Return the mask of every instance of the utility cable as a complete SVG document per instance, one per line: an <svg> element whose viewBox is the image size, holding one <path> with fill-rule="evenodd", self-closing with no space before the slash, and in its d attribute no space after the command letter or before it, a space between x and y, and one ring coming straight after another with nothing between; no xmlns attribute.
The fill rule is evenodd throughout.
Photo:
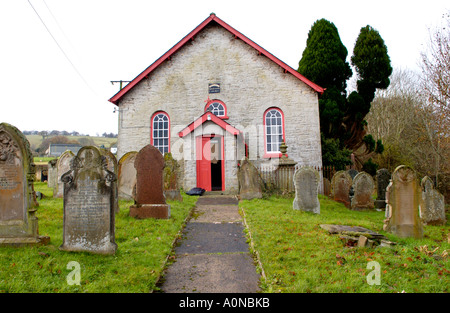
<svg viewBox="0 0 450 313"><path fill-rule="evenodd" d="M85 79L73 63L60 45L47 26L37 11L31 3L30 0L28 0L28 2L42 23L47 31L54 41L65 57L79 76L90 90L95 94L97 93L94 90Z"/></svg>

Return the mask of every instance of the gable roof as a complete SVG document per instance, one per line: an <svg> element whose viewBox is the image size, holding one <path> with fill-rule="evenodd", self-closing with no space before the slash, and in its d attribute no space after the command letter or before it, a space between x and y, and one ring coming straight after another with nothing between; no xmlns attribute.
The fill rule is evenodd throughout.
<svg viewBox="0 0 450 313"><path fill-rule="evenodd" d="M267 51L220 19L212 12L210 16L174 46L147 68L112 97L109 101L117 105L119 100L129 91L165 61L167 60L193 38L208 25L214 21L235 36L235 38L239 39L251 46L261 54L265 56L277 64L284 69L285 73L289 73L303 82L317 92L321 94L324 92L324 88L321 87L309 80L294 69Z"/></svg>
<svg viewBox="0 0 450 313"><path fill-rule="evenodd" d="M210 121L216 124L233 135L238 135L242 132L239 130L232 126L228 123L215 115L211 112L207 111L204 113L198 118L187 126L181 131L179 133L179 137L183 137L194 131L195 129L207 121Z"/></svg>

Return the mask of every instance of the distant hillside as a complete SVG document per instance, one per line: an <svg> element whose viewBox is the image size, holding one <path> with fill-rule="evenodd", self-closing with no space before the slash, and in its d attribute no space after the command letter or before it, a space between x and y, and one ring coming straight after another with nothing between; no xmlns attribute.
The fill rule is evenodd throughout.
<svg viewBox="0 0 450 313"><path fill-rule="evenodd" d="M92 136L74 136L68 135L70 136L63 136L72 141L77 141L81 146L93 144L98 147L104 146L105 148L109 148L117 142L117 138L96 137ZM26 135L31 147L32 152L35 153L36 151L41 145L44 139L41 135ZM45 139L53 137L51 135Z"/></svg>

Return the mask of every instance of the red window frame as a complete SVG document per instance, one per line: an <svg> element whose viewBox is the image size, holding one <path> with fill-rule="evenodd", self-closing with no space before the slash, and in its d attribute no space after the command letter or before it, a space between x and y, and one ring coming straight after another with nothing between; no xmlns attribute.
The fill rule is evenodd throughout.
<svg viewBox="0 0 450 313"><path fill-rule="evenodd" d="M155 146L154 142L153 131L154 119L157 115L162 114L166 116L168 120L168 138L167 136L168 142L168 149L167 153L170 153L171 151L171 146L170 141L171 143L170 124L170 118L169 114L164 111L156 111L151 117L150 136L150 142L151 144L159 149L159 146ZM163 151L162 154L164 154Z"/></svg>
<svg viewBox="0 0 450 313"><path fill-rule="evenodd" d="M219 118L224 119L224 120L230 118L227 115L227 107L223 101L216 99L212 99L214 100L209 100L206 104L204 110L204 112L206 112L209 106L213 103L217 103L221 104L224 108L224 116L219 116L215 115Z"/></svg>
<svg viewBox="0 0 450 313"><path fill-rule="evenodd" d="M283 154L279 151L275 152L269 151L267 151L267 137L266 116L268 112L274 110L278 111L281 115L282 127L282 137L284 142L286 142L285 137L285 125L284 114L282 110L280 108L276 107L271 107L267 109L266 109L263 116L264 134L264 153L263 157L266 158L280 158Z"/></svg>

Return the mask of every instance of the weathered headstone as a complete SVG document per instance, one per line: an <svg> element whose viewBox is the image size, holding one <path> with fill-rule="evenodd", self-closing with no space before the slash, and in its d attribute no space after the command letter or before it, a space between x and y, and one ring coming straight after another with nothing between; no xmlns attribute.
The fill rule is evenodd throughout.
<svg viewBox="0 0 450 313"><path fill-rule="evenodd" d="M368 173L364 172L359 172L354 178L352 184L352 188L354 193L351 202L351 209L355 210L370 209L374 209L374 201L372 198L372 194L374 190L374 182L372 177Z"/></svg>
<svg viewBox="0 0 450 313"><path fill-rule="evenodd" d="M305 211L320 214L320 205L318 197L320 178L319 172L314 169L310 167L301 167L296 171L294 175L295 197L293 204L293 209Z"/></svg>
<svg viewBox="0 0 450 313"><path fill-rule="evenodd" d="M387 200L386 213L386 217L383 228L385 231L390 232L400 237L408 237L423 238L423 227L419 215L420 188L419 187L415 171L409 167L402 165L396 168L392 175L392 179L387 188L386 195Z"/></svg>
<svg viewBox="0 0 450 313"><path fill-rule="evenodd" d="M135 205L130 207L130 216L137 218L161 218L166 219L170 217L170 205L166 204L164 193L163 177L164 161L163 156L159 150L150 144L141 149L137 155L134 164L137 172L136 181L136 192Z"/></svg>
<svg viewBox="0 0 450 313"><path fill-rule="evenodd" d="M112 172L116 175L116 179L117 177L118 173L118 163L116 158L112 152L110 150L106 149L100 149L101 154L105 157L105 159L106 169ZM112 184L112 188L113 196L115 200L114 202L115 208L114 207L115 213L119 213L118 198L118 185L117 180L115 180Z"/></svg>
<svg viewBox="0 0 450 313"><path fill-rule="evenodd" d="M375 206L376 208L385 209L386 205L386 189L389 184L391 178L391 174L388 170L383 168L383 169L378 170L376 175L377 191L377 198L375 202Z"/></svg>
<svg viewBox="0 0 450 313"><path fill-rule="evenodd" d="M421 180L421 189L420 214L423 223L427 225L445 225L446 221L445 207L444 196L440 193L434 187L433 181L427 175Z"/></svg>
<svg viewBox="0 0 450 313"><path fill-rule="evenodd" d="M1 123L0 126L0 246L12 245L17 246L31 244L45 244L49 242L50 238L46 236L39 236L38 231L38 220L35 214L37 210L38 204L36 201L33 183L35 169L28 141L24 135L15 127L6 123Z"/></svg>
<svg viewBox="0 0 450 313"><path fill-rule="evenodd" d="M171 200L184 201L181 195L179 186L178 182L179 166L178 161L173 158L171 153L166 153L164 156L165 166L163 171L164 177L164 190L165 196L167 200Z"/></svg>
<svg viewBox="0 0 450 313"><path fill-rule="evenodd" d="M113 193L113 186L116 179L115 174L107 169L106 159L96 147L86 146L79 150L72 163L70 170L62 175L61 179L64 183L64 212L63 235L63 243L60 247L61 250L81 252L84 251L99 254L114 254L118 248L115 242L115 201Z"/></svg>
<svg viewBox="0 0 450 313"><path fill-rule="evenodd" d="M349 175L347 171L338 171L333 175L331 183L332 192L332 196L335 201L343 203L347 208L350 208L350 200L349 193L352 183L352 179L350 175Z"/></svg>
<svg viewBox="0 0 450 313"><path fill-rule="evenodd" d="M57 159L53 159L48 162L48 170L47 185L48 187L53 189L57 184L58 175L57 174Z"/></svg>
<svg viewBox="0 0 450 313"><path fill-rule="evenodd" d="M71 163L73 159L75 156L72 151L68 150L66 150L58 159L56 167L57 169L57 181L55 187L54 185L53 193L53 197L56 198L63 198L64 184L61 180L61 176L65 173L70 170Z"/></svg>
<svg viewBox="0 0 450 313"><path fill-rule="evenodd" d="M119 198L129 200L133 200L135 196L136 180L136 169L134 166L135 159L138 152L136 151L132 151L123 155L120 159L118 163L118 190Z"/></svg>
<svg viewBox="0 0 450 313"><path fill-rule="evenodd" d="M249 158L244 158L241 162L238 172L239 190L239 195L241 200L248 200L256 198L262 198L262 189L258 171L256 167L247 159Z"/></svg>

